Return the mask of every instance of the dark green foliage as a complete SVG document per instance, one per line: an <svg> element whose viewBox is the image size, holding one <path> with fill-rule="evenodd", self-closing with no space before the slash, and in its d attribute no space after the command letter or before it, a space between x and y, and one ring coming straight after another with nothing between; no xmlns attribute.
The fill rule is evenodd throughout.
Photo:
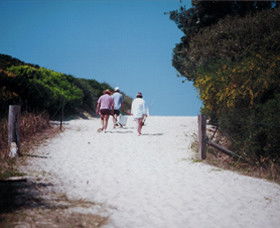
<svg viewBox="0 0 280 228"><path fill-rule="evenodd" d="M229 17L217 23L216 25L204 28L198 33L190 39L186 40L179 44L178 43L173 51L173 66L180 72L182 76L186 77L190 80L194 79L198 67L204 67L217 61L224 60L237 61L253 53L265 51L277 53L280 51L280 32L278 28L280 27L280 16L279 9L274 9L276 10L264 11L257 16L237 17Z"/></svg>
<svg viewBox="0 0 280 228"><path fill-rule="evenodd" d="M75 78L73 76L69 76L68 79L68 81L76 86L80 89L81 89L84 95L83 98L82 103L82 107L86 110L90 112L95 111L96 105L98 98L102 95L104 90L108 89L112 90L112 87L108 84L104 83L100 83L97 81L93 79L89 79Z"/></svg>
<svg viewBox="0 0 280 228"><path fill-rule="evenodd" d="M27 65L35 67L35 68L39 68L39 66L37 65L26 63L18 59L12 57L8 55L2 54L0 54L0 69L4 69L4 70L9 67L12 66Z"/></svg>
<svg viewBox="0 0 280 228"><path fill-rule="evenodd" d="M237 16L235 15L244 16L248 14L256 12L263 10L270 9L273 7L279 7L276 1L221 1L210 1L196 0L192 0L193 7L187 10L183 5L179 10L169 11L170 19L174 21L180 30L184 32L189 39L198 32L199 32L201 28L207 27L216 23L227 16Z"/></svg>

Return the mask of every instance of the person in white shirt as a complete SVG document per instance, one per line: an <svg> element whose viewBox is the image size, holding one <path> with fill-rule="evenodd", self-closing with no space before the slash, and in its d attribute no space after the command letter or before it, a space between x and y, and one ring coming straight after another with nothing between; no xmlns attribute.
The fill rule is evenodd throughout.
<svg viewBox="0 0 280 228"><path fill-rule="evenodd" d="M139 136L142 134L141 132L143 124L143 119L147 117L147 109L141 92L138 92L135 99L134 99L132 103L131 112L134 118L137 122L137 132Z"/></svg>

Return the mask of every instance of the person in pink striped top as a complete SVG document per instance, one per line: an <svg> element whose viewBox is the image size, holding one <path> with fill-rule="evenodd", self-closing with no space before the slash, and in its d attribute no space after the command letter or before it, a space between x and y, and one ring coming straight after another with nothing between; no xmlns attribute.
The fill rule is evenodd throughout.
<svg viewBox="0 0 280 228"><path fill-rule="evenodd" d="M107 129L109 116L112 114L113 116L114 106L114 99L109 95L111 95L111 91L108 89L104 91L102 96L100 96L97 102L96 110L96 114L99 114L101 118L101 123L102 127L97 130L99 132L104 131L105 133Z"/></svg>

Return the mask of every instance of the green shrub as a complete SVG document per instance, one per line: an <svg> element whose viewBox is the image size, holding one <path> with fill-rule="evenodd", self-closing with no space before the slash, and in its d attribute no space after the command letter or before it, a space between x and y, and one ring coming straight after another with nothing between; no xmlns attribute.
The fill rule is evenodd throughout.
<svg viewBox="0 0 280 228"><path fill-rule="evenodd" d="M50 70L43 68L35 68L30 66L24 65L19 66L12 66L6 69L7 71L14 74L14 77L10 77L7 81L7 86L9 86L10 90L15 90L21 98L25 98L28 102L28 104L31 108L37 110L35 111L48 110L52 114L59 109L61 105L65 105L69 109L73 108L81 103L83 98L83 94L81 90L76 86L72 84L66 79L70 76Z"/></svg>
<svg viewBox="0 0 280 228"><path fill-rule="evenodd" d="M86 79L78 78L34 65L25 63L19 60L6 55L0 54L0 98L1 114L0 119L7 114L8 106L12 104L20 104L23 111L37 112L47 111L53 119L62 112L60 111L63 107L65 115L76 114L74 113L86 111L93 113L95 111L95 107L98 97L101 96L105 89L113 89L108 83L100 83L93 79ZM125 105L129 107L132 99L126 96Z"/></svg>

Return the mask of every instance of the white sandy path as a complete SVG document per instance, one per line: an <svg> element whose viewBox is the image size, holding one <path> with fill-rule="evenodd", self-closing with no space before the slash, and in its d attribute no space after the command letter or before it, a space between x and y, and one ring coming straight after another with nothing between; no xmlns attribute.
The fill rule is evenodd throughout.
<svg viewBox="0 0 280 228"><path fill-rule="evenodd" d="M109 127L110 132L105 134L95 132L99 125L99 120L78 120L70 121L65 132L49 142L47 146L40 147L38 152L49 155L49 159L36 160L33 165L34 168L55 174L61 190L67 193L69 197L82 198L103 204L91 211L111 216L107 227L133 228L144 227L169 227L216 227L280 227L280 186L260 179L243 176L233 172L221 170L205 164L193 162L193 153L190 147L193 132L197 130L196 117L149 117L143 130L144 136L138 137L135 132L134 122L130 119L126 129L113 129Z"/></svg>

